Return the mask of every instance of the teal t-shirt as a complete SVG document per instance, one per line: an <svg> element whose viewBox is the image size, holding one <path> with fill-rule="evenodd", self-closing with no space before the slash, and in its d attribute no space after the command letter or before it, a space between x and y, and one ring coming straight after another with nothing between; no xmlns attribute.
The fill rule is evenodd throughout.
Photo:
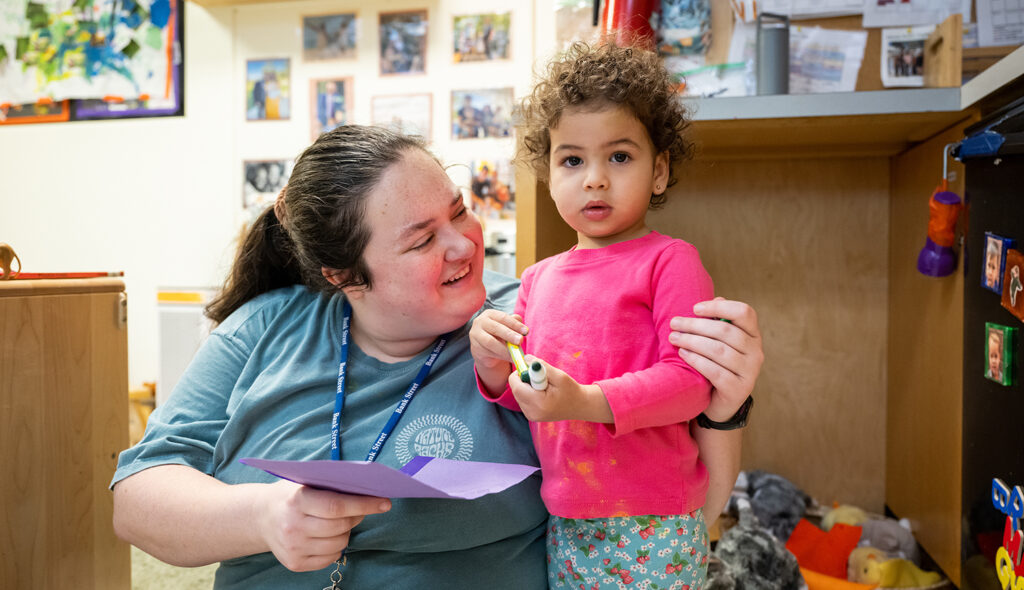
<svg viewBox="0 0 1024 590"><path fill-rule="evenodd" d="M167 401L151 414L143 440L121 454L113 483L149 467L166 464L185 464L227 483L274 482L276 477L237 461L245 457L291 460L330 459L330 422L334 407L341 339L342 296L317 294L298 286L268 292L247 303L225 320L206 340ZM540 473L503 492L471 500L396 499L390 512L367 517L351 535L342 587L424 590L461 588L538 589L547 588L544 537L547 514L539 495ZM538 465L525 417L484 400L477 391L466 324L449 342L377 458L377 462L397 468L417 455L466 460ZM349 353L345 407L341 420L342 459L361 461L429 354L429 350L408 361L387 364L368 356L353 344ZM215 589L323 588L333 568L297 574L283 567L270 552L222 562L216 574ZM488 294L484 308L513 309L518 281L487 272L484 279Z"/></svg>

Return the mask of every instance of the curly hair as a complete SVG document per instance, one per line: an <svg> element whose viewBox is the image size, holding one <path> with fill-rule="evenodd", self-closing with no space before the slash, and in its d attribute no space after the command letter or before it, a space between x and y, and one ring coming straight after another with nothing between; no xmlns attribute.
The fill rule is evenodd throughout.
<svg viewBox="0 0 1024 590"><path fill-rule="evenodd" d="M556 127L564 111L569 107L600 108L606 104L620 105L628 108L646 128L657 153L668 151L670 171L668 186L676 184L675 168L692 157L694 148L686 133L690 125L689 113L677 94L678 83L665 68L657 54L636 45L625 46L608 39L594 44L578 41L549 64L546 71L531 93L517 105L519 125L523 139L518 149L517 159L529 166L540 179L546 182L549 178L550 128ZM666 196L652 193L650 207L654 209L664 204Z"/></svg>

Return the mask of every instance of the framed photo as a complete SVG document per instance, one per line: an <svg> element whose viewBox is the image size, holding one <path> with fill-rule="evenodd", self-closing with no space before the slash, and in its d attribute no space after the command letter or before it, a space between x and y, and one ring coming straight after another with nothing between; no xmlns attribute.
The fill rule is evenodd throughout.
<svg viewBox="0 0 1024 590"><path fill-rule="evenodd" d="M1005 258L1003 280L1003 290L1001 300L1001 305L1022 321L1024 321L1024 254L1017 250L1011 249L1006 252Z"/></svg>
<svg viewBox="0 0 1024 590"><path fill-rule="evenodd" d="M986 348L985 377L1005 386L1014 385L1014 345L1016 337L1017 328L988 322L985 324L986 336L985 340Z"/></svg>
<svg viewBox="0 0 1024 590"><path fill-rule="evenodd" d="M247 60L246 73L246 120L290 120L290 60L286 58L279 59Z"/></svg>
<svg viewBox="0 0 1024 590"><path fill-rule="evenodd" d="M293 164L292 160L246 160L243 164L243 209L250 224L268 206L274 203L278 195L287 183Z"/></svg>
<svg viewBox="0 0 1024 590"><path fill-rule="evenodd" d="M454 62L458 63L463 62L508 59L509 55L511 13L503 13L454 16L453 28L454 34Z"/></svg>
<svg viewBox="0 0 1024 590"><path fill-rule="evenodd" d="M425 73L428 24L426 10L404 12L380 13L379 20L381 53L380 58L380 71L381 75Z"/></svg>
<svg viewBox="0 0 1024 590"><path fill-rule="evenodd" d="M421 136L429 142L432 136L432 94L422 94L394 95L377 96L373 97L371 103L371 124L376 125L390 126L405 134Z"/></svg>
<svg viewBox="0 0 1024 590"><path fill-rule="evenodd" d="M313 79L310 83L311 108L310 112L311 128L311 139L315 140L319 135L349 122L352 105L352 77L345 78L321 79Z"/></svg>
<svg viewBox="0 0 1024 590"><path fill-rule="evenodd" d="M1011 239L1002 237L990 232L986 232L984 253L983 270L981 280L983 287L1001 295L1003 290L1002 283L1007 251L1014 247L1015 241Z"/></svg>
<svg viewBox="0 0 1024 590"><path fill-rule="evenodd" d="M348 59L356 57L356 47L358 22L356 13L341 13L335 14L302 17L303 59L307 61L312 61L336 59Z"/></svg>
<svg viewBox="0 0 1024 590"><path fill-rule="evenodd" d="M511 115L514 100L513 89L509 88L452 91L452 139L501 137L510 137L512 128Z"/></svg>
<svg viewBox="0 0 1024 590"><path fill-rule="evenodd" d="M881 80L884 87L920 87L924 85L924 46L925 42L934 29L933 25L925 26L882 29L882 41Z"/></svg>
<svg viewBox="0 0 1024 590"><path fill-rule="evenodd" d="M6 106L0 106L0 125L6 125L36 123L63 122L70 120L70 100L55 102L47 101L22 105Z"/></svg>
<svg viewBox="0 0 1024 590"><path fill-rule="evenodd" d="M515 220L515 200L514 169L509 158L495 158L493 159L480 159L472 162L470 186L471 191L472 209L486 224L487 220L500 219Z"/></svg>

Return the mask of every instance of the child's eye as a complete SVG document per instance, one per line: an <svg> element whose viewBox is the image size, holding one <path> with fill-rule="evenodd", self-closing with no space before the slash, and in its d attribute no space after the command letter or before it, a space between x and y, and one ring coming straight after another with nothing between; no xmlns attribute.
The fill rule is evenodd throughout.
<svg viewBox="0 0 1024 590"><path fill-rule="evenodd" d="M569 167L575 167L580 165L583 163L582 159L577 156L569 156L563 159L562 164Z"/></svg>
<svg viewBox="0 0 1024 590"><path fill-rule="evenodd" d="M621 152L615 152L611 157L611 161L618 163L624 163L629 161L630 157L628 154Z"/></svg>

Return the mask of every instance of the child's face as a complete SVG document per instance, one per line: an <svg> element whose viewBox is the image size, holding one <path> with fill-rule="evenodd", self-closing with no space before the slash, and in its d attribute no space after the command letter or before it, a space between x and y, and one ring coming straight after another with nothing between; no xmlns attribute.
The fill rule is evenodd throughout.
<svg viewBox="0 0 1024 590"><path fill-rule="evenodd" d="M990 375L996 378L1001 378L1002 351L1002 340L1000 335L994 332L990 332L988 340L988 348L989 370Z"/></svg>
<svg viewBox="0 0 1024 590"><path fill-rule="evenodd" d="M667 153L656 154L646 127L625 107L612 105L596 112L577 108L566 109L556 126L551 128L550 179L550 191L561 217L578 232L579 248L597 248L639 237L647 233L645 218L652 193L662 193L666 187L669 170Z"/></svg>
<svg viewBox="0 0 1024 590"><path fill-rule="evenodd" d="M1000 255L994 251L989 251L986 260L986 286L993 287L996 285L999 278L999 269Z"/></svg>

